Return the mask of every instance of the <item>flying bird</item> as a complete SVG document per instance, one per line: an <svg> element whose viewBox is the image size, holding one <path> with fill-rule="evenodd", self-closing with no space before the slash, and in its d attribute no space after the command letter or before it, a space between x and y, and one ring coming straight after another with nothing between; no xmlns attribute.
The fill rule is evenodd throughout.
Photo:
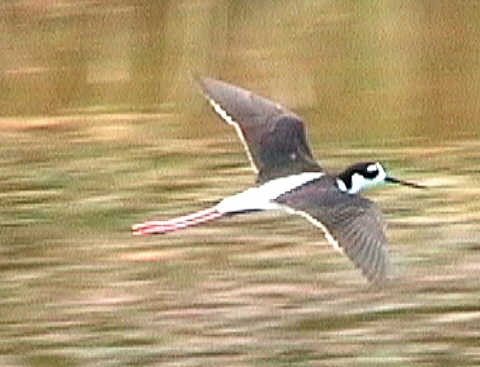
<svg viewBox="0 0 480 367"><path fill-rule="evenodd" d="M256 185L240 193L227 197L214 206L192 214L164 221L151 220L131 227L134 235L164 234L228 216L256 211L281 210L301 216L322 230L329 243L342 252L356 265L370 282L381 283L387 279L390 265L384 220L380 211L375 203L358 194L364 189L380 183L395 183L420 189L424 186L394 178L388 175L380 162L364 162L354 164L338 175L328 174L314 159L306 135L305 127L301 118L283 106L242 88L212 78L199 78L198 83L204 95L218 115L228 124L233 126L245 148L250 163L257 176Z"/></svg>

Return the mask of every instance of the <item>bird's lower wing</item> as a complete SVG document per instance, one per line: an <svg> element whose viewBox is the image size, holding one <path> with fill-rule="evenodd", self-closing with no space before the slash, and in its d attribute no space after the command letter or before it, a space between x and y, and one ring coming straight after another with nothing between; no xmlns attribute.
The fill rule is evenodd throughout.
<svg viewBox="0 0 480 367"><path fill-rule="evenodd" d="M385 226L381 213L375 204L369 200L359 196L342 193L331 189L328 195L324 192L315 191L315 187L311 184L311 188L307 187L285 195L277 201L288 207L291 211L304 217L316 226L323 230L328 241L336 248L345 253L355 265L359 268L369 281L376 283L383 283L387 278L390 264L386 237L384 232Z"/></svg>

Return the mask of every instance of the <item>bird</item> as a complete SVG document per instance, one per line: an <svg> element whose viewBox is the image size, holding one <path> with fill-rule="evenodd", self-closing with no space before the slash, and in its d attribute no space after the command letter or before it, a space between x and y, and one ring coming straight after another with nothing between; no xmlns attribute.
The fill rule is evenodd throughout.
<svg viewBox="0 0 480 367"><path fill-rule="evenodd" d="M425 188L425 186L391 177L380 162L372 161L353 164L338 175L327 173L314 158L308 141L304 122L298 115L282 105L245 89L220 80L197 76L196 80L203 94L214 110L226 123L234 127L245 149L249 161L257 176L255 186L225 198L212 207L187 215L168 220L151 220L131 226L134 235L164 234L228 216L259 211L280 210L303 217L321 230L330 244L348 257L372 284L383 284L388 279L391 267L385 230L386 226L381 212L374 202L360 195L364 189L383 183L399 184L415 188Z"/></svg>

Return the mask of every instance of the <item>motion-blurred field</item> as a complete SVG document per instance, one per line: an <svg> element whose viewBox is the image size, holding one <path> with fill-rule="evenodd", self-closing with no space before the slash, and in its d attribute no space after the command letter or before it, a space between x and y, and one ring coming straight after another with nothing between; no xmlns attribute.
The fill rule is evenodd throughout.
<svg viewBox="0 0 480 367"><path fill-rule="evenodd" d="M175 114L91 116L79 118L56 118L22 122L6 121L1 131L1 275L1 364L60 365L124 364L207 365L218 363L229 365L303 365L315 360L318 365L403 365L417 362L423 365L471 365L478 361L480 350L478 346L480 313L478 309L479 215L477 175L480 163L475 157L480 142L475 140L451 141L441 146L416 140L391 147L348 147L336 153L339 158L330 158L332 147L313 147L326 166L342 166L360 157L368 159L378 155L391 164L397 175L432 186L427 192L391 187L372 192L368 196L378 201L388 217L391 245L397 277L384 291L370 290L353 266L342 256L332 251L319 232L301 219L279 214L256 214L229 219L179 233L149 238L133 238L129 232L129 225L149 217L166 218L206 206L227 195L249 186L254 180L234 134L217 122L206 107L200 123L219 129L217 136L186 139L179 130L184 118Z"/></svg>
<svg viewBox="0 0 480 367"><path fill-rule="evenodd" d="M410 366L471 366L480 364L480 199L479 49L480 16L477 1L406 1L400 2L304 1L250 2L205 0L149 3L125 0L115 2L19 1L0 3L0 331L0 366ZM254 176L235 133L215 116L190 81L194 73L223 78L286 104L305 118L314 154L325 169L335 172L356 161L381 160L394 176L430 186L427 191L388 186L364 194L378 203L386 217L395 274L386 289L371 289L352 264L328 245L318 230L302 219L278 213L261 213L239 216L163 236L140 238L131 236L130 225L152 218L164 219L201 209L254 184Z"/></svg>

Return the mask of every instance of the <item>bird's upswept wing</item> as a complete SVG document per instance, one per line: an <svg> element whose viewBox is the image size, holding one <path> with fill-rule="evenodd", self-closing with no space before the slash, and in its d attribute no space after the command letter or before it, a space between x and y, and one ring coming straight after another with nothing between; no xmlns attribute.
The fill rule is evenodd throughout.
<svg viewBox="0 0 480 367"><path fill-rule="evenodd" d="M286 206L293 212L303 216L315 225L323 230L328 241L334 246L344 252L371 282L381 283L386 280L389 269L389 259L384 221L381 213L374 202L360 196L341 192L333 184L325 185L312 184L304 185L298 189L282 195L275 201Z"/></svg>
<svg viewBox="0 0 480 367"><path fill-rule="evenodd" d="M229 124L234 126L245 148L253 168L258 174L257 182L262 183L275 178L307 171L321 171L320 167L314 160L306 138L305 128L303 122L297 115L278 104L242 88L234 86L224 82L209 78L198 78L197 80L205 96L218 114Z"/></svg>

